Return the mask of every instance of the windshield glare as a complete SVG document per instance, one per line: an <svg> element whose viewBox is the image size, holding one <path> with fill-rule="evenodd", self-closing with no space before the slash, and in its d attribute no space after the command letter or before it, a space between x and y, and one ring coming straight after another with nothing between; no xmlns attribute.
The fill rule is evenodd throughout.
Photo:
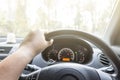
<svg viewBox="0 0 120 80"><path fill-rule="evenodd" d="M104 33L110 21L111 16L113 9L116 0L0 0L0 36L7 36L8 33L13 33L18 37L23 37L32 29L39 28L48 31L56 30L61 29L74 29L83 31L95 34L95 35L102 36Z"/></svg>

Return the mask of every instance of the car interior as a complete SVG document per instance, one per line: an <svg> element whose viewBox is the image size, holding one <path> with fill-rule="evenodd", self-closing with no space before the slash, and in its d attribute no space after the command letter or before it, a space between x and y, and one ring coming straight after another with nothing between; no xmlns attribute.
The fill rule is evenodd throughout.
<svg viewBox="0 0 120 80"><path fill-rule="evenodd" d="M5 22L5 19L1 18L0 19L0 59L1 61L13 53L17 50L20 44L24 39L25 35L29 32L28 28L32 29L37 27L32 27L34 26L38 26L37 28L39 28L43 29L49 33L45 36L47 40L54 39L54 41L52 45L36 56L35 56L29 64L27 64L19 79L20 80L120 80L120 25L120 1L118 0L86 0L88 1L80 0L65 0L67 1L61 0L49 0L51 1L43 0L35 0L39 2L33 3L36 1L32 0L28 0L24 1L16 0L19 3L17 5L22 7L17 7L15 8L19 10L15 14L19 14L15 20L18 25L14 25L11 18L14 18L9 16L11 21ZM25 20L25 16L21 17L22 13L20 13L20 11L24 13L25 8L21 5L24 5L25 3L29 5L31 4L30 10L32 8L33 12L30 13L30 18L28 18L28 24L33 26L25 28L26 23ZM35 5L40 5L41 9L40 8L39 14L36 21L34 21L34 15ZM7 2L6 4L9 8L14 4L15 0L12 0L11 1L7 0L0 0L0 4L5 1ZM93 4L92 7L83 8L84 6L82 5L87 5L88 3ZM3 6L0 6L0 17L2 16L2 10ZM42 2L46 2L46 4L48 7L48 10L45 6L44 8ZM50 21L50 19L55 17L56 22ZM67 10L69 6L68 4L73 5L69 8L73 11L68 10L67 12ZM97 6L98 2L101 7L96 8L95 3ZM98 12L95 13L94 9L100 11L104 10L102 12ZM93 13L89 14L89 12L85 12L91 10L92 10ZM89 27L94 26L96 27L93 30ZM42 8L43 8L47 15L47 17L44 12L42 12ZM91 25L91 21L99 23L98 24L94 23ZM55 8L55 14L52 13L52 9L54 10ZM77 20L76 17L72 20L75 14L76 16L77 14ZM38 20L38 24L33 24L33 22L37 22ZM111 10L111 14L108 9L112 9ZM103 12L106 13L102 17ZM36 3L41 2L41 5ZM81 11L77 11L78 8ZM77 5L76 6L77 3L81 3ZM67 5L66 8L65 7L64 9L65 5ZM104 7L108 6L108 8L106 8ZM11 9L11 14L12 12L12 7ZM92 17L89 17L93 15L93 19ZM99 16L94 16L97 14ZM28 12L29 14L29 10L28 8ZM38 27L40 26L44 26L42 27ZM87 11L82 10L84 9ZM10 12L7 13L10 14ZM23 25L24 22L25 25ZM26 13L27 15L27 10ZM86 20L84 21L81 20ZM75 21L74 23L72 22ZM103 21L104 23L101 22ZM83 26L81 27L78 26Z"/></svg>

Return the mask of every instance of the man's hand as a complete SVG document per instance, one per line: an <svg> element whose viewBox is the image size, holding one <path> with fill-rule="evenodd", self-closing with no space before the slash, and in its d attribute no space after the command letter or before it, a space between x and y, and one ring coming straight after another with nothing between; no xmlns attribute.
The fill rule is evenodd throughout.
<svg viewBox="0 0 120 80"><path fill-rule="evenodd" d="M53 41L54 40L46 41L45 38L45 33L41 32L43 31L37 30L35 31L31 31L24 40L21 44L20 47L23 47L30 50L34 55L36 55L40 52L41 52L49 46L52 45Z"/></svg>

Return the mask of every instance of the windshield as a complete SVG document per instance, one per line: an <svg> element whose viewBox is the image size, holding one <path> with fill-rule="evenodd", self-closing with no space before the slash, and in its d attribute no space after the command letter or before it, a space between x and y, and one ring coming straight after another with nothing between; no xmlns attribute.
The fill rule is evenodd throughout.
<svg viewBox="0 0 120 80"><path fill-rule="evenodd" d="M7 36L8 33L13 33L18 37L24 37L30 29L39 28L48 31L62 29L75 29L87 32L92 33L99 36L102 36L107 28L108 23L109 24L112 12L115 5L115 1L117 0L0 0L0 36Z"/></svg>

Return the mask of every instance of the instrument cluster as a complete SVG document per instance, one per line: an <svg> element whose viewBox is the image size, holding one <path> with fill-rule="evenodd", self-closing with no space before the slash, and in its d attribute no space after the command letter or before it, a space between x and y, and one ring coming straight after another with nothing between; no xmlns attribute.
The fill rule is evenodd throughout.
<svg viewBox="0 0 120 80"><path fill-rule="evenodd" d="M55 39L55 40L52 46L48 47L47 49L43 51L42 55L44 60L49 62L49 61L53 60L51 61L58 62L73 62L82 64L86 63L90 61L92 57L92 49L90 45L86 42L82 40L78 39L70 39L66 38L64 39Z"/></svg>

